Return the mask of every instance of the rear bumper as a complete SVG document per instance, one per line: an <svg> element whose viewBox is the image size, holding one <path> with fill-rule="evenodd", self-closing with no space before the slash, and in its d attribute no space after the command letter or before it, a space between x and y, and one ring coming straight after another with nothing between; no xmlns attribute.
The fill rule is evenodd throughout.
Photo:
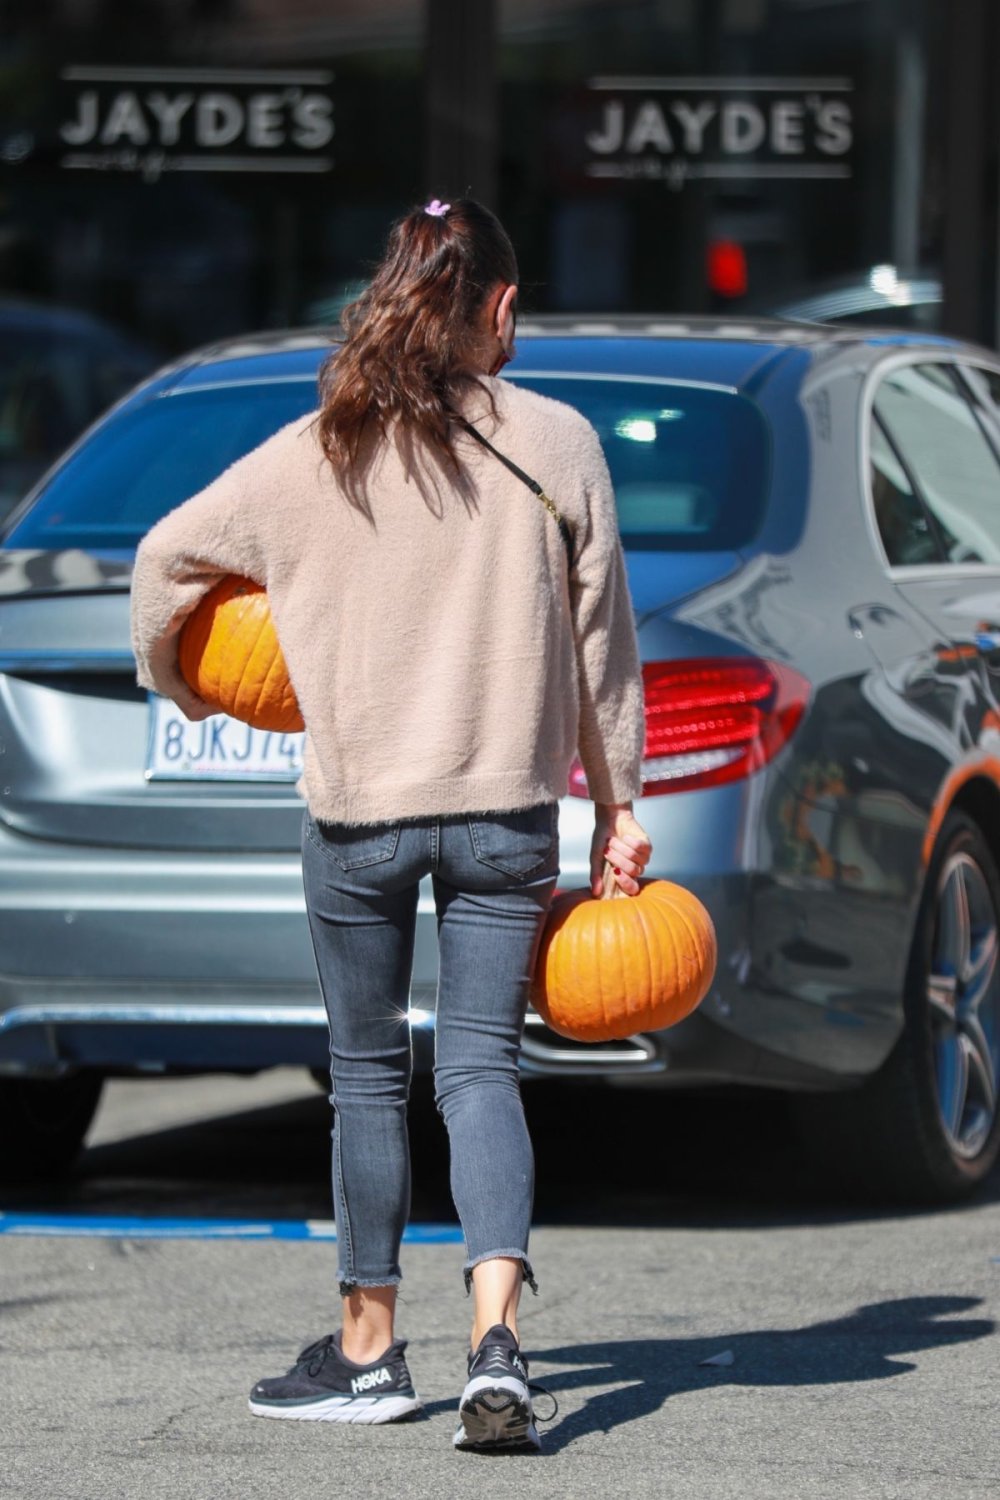
<svg viewBox="0 0 1000 1500"><path fill-rule="evenodd" d="M30 1002L0 1011L0 1074L52 1074L82 1068L149 1074L187 1070L254 1070L279 1064L323 1068L328 1062L326 1016L313 991L295 1001L257 996L254 1003L227 1001L203 994L196 1003L147 996L141 1001L111 1000L77 990L72 995ZM533 1012L528 1015L522 1047L521 1070L528 1076L600 1076L624 1081L634 1076L658 1076L666 1067L654 1038L641 1036L584 1050L557 1036ZM409 1015L416 1070L429 1070L433 1060L434 996L413 993ZM426 1007L413 1002L426 997Z"/></svg>
<svg viewBox="0 0 1000 1500"><path fill-rule="evenodd" d="M185 855L59 845L0 832L0 1074L49 1074L85 1066L109 1071L152 1073L177 1070L251 1070L278 1065L327 1066L327 1018L318 991L305 911L299 855ZM661 1075L664 1067L657 1044L642 1038L583 1050L551 1033L532 1013L523 1039L522 1066L526 1075L629 1077ZM431 1066L437 969L436 915L430 879L421 886L410 1005L415 1061L420 1069Z"/></svg>
<svg viewBox="0 0 1000 1500"><path fill-rule="evenodd" d="M102 999L77 989L71 998L47 998L0 1011L0 1080L5 1076L54 1076L86 1067L113 1074L158 1074L195 1071L254 1071L273 1066L301 1066L319 1070L329 1066L326 1019L322 1005L304 996L274 1004L259 996L255 1004L222 1001L202 993L197 1003L148 998L140 1002ZM637 1034L622 1041L581 1047L553 1033L536 1013L529 1011L522 1043L521 1070L524 1077L592 1079L619 1086L688 1087L731 1083L801 1089L828 1088L837 1081L809 1064L771 1053L718 1027L706 1014L696 1014L667 1033ZM415 1072L429 1072L433 1062L434 1012L411 1002L410 1016ZM852 1083L854 1075L844 1075L839 1082Z"/></svg>
<svg viewBox="0 0 1000 1500"><path fill-rule="evenodd" d="M191 987L221 985L235 994L261 985L282 995L308 985L315 996L315 970L307 931L299 854L179 854L65 845L0 832L0 1008L21 1002L24 987L78 982L95 986L125 984L138 1000L146 983L166 987L182 999Z"/></svg>
<svg viewBox="0 0 1000 1500"><path fill-rule="evenodd" d="M117 1071L246 1070L281 1064L323 1067L328 1056L325 1014L320 1004L304 906L299 854L196 854L89 848L25 838L0 829L0 1073L42 1073L83 1066ZM532 1015L526 1028L521 1067L526 1075L600 1077L618 1084L663 1086L729 1082L818 1088L856 1080L880 1064L899 1030L899 991L889 956L879 984L861 987L858 970L799 940L828 896L816 883L782 886L755 870L751 851L739 835L747 811L731 788L648 802L640 810L657 852L689 864L668 873L697 893L714 915L720 959L712 990L698 1013L674 1029L599 1048L581 1048L552 1034ZM410 1003L417 1065L430 1065L437 972L436 916L430 879L421 888ZM592 805L568 799L561 807L562 887L584 884ZM870 978L885 940L873 931L863 965ZM856 924L843 945L857 955L860 934Z"/></svg>

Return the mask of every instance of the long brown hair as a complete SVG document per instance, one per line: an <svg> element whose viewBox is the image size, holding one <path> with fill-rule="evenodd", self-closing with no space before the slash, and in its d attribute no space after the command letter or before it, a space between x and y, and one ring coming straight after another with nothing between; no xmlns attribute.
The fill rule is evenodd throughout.
<svg viewBox="0 0 1000 1500"><path fill-rule="evenodd" d="M434 454L457 472L459 467L452 443L450 404L470 372L462 368L477 314L495 285L517 283L517 260L508 235L493 213L474 199L457 199L441 213L415 208L392 227L385 253L364 293L342 313L345 341L328 356L321 369L319 432L324 453L352 490L350 471L358 461L364 439L373 432L385 435L391 422L399 420L410 438L422 436Z"/></svg>

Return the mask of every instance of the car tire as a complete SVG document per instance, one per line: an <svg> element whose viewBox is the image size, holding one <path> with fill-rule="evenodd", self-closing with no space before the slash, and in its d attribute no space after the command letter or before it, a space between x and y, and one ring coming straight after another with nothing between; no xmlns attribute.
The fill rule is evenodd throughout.
<svg viewBox="0 0 1000 1500"><path fill-rule="evenodd" d="M76 1158L97 1109L104 1079L100 1073L84 1071L64 1077L49 1079L0 1078L0 1179L8 1182L57 1175L67 1170Z"/></svg>
<svg viewBox="0 0 1000 1500"><path fill-rule="evenodd" d="M933 852L918 913L905 986L903 1032L884 1066L859 1089L841 1094L804 1097L797 1102L799 1118L814 1155L846 1185L889 1200L937 1203L957 1200L971 1193L991 1172L1000 1149L1000 872L979 826L962 812L954 811L946 817Z"/></svg>

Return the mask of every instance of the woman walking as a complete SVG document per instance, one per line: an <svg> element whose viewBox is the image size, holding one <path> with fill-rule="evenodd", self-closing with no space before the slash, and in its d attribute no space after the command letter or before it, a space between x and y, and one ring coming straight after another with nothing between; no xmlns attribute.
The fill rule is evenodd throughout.
<svg viewBox="0 0 1000 1500"><path fill-rule="evenodd" d="M302 1352L287 1374L257 1383L250 1410L262 1416L372 1423L399 1420L420 1408L393 1320L410 1191L406 1109L412 1064L407 1009L420 879L431 875L439 936L434 1093L449 1134L452 1192L466 1240L465 1285L474 1295L474 1321L456 1447L539 1446L516 1322L522 1282L537 1290L528 1253L534 1163L519 1092L518 1058L532 969L559 870L558 809L578 749L596 807L590 878L596 896L606 859L623 891L634 896L652 846L632 814L644 737L643 696L635 632L610 480L596 432L574 409L493 378L512 355L518 268L509 238L491 212L470 199L418 208L397 223L371 285L345 316L346 340L321 371L319 412L289 424L154 527L137 553L133 593L133 636L140 683L170 697L193 720L211 712L179 676L176 637L185 618L222 574L243 573L265 586L305 725L303 867L309 925L330 1028L334 1191L343 1327Z"/></svg>

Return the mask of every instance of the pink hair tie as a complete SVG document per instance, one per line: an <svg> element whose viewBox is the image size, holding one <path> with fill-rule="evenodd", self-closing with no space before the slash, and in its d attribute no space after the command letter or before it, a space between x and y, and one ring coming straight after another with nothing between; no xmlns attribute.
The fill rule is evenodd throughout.
<svg viewBox="0 0 1000 1500"><path fill-rule="evenodd" d="M425 206L424 212L435 217L443 217L451 208L451 203L443 203L439 200L435 198Z"/></svg>

